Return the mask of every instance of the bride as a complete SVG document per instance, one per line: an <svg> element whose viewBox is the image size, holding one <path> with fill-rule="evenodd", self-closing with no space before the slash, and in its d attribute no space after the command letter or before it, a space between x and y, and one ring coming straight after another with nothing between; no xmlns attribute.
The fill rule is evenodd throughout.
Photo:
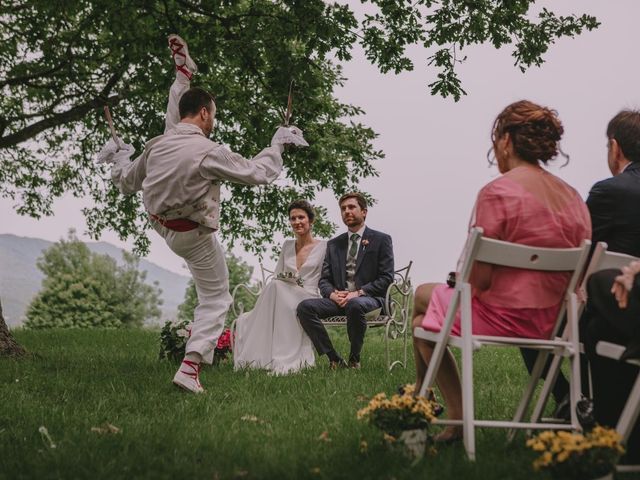
<svg viewBox="0 0 640 480"><path fill-rule="evenodd" d="M311 341L301 327L296 317L296 307L304 299L319 297L318 284L326 249L326 241L314 239L311 232L315 214L312 206L306 200L297 200L288 205L289 220L296 239L285 239L273 278L262 291L255 305L254 309L238 317L236 325L236 338L234 356L234 368L262 368L278 374L287 374L315 364L315 359Z"/></svg>

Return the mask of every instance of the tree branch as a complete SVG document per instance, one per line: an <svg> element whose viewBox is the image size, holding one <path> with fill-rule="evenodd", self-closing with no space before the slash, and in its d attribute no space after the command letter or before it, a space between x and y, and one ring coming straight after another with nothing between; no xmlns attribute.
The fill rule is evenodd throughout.
<svg viewBox="0 0 640 480"><path fill-rule="evenodd" d="M29 139L46 130L80 119L92 110L105 104L112 106L118 103L124 97L118 94L106 97L121 77L126 67L125 65L122 70L113 74L99 95L91 100L76 106L64 112L56 114L28 126L14 133L0 137L0 149L4 149L12 147Z"/></svg>

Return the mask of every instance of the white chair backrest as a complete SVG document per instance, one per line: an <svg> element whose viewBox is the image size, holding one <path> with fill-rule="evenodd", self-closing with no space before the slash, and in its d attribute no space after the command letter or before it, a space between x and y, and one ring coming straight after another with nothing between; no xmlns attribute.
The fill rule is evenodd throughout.
<svg viewBox="0 0 640 480"><path fill-rule="evenodd" d="M575 292L579 281L582 276L589 253L591 243L590 240L583 240L580 247L551 249L550 248L526 246L483 237L483 229L475 226L470 232L469 237L465 246L466 251L460 274L462 282L468 282L474 262L479 261L495 265L542 271L557 272L568 272L572 274L565 292ZM562 302L551 337L552 339L559 333L566 310L566 302Z"/></svg>
<svg viewBox="0 0 640 480"><path fill-rule="evenodd" d="M573 272L568 291L573 291L583 271L588 255L591 242L584 239L580 247L570 248L555 248L535 247L512 243L481 236L483 232L482 227L474 227L470 233L470 239L466 246L467 250L462 273L463 281L468 281L471 271L473 260L501 266L541 271L558 272Z"/></svg>
<svg viewBox="0 0 640 480"><path fill-rule="evenodd" d="M616 252L607 251L608 245L604 242L598 242L595 248L583 280L583 288L590 275L599 271L609 269L620 269L624 266L628 265L635 260L640 260L638 257Z"/></svg>

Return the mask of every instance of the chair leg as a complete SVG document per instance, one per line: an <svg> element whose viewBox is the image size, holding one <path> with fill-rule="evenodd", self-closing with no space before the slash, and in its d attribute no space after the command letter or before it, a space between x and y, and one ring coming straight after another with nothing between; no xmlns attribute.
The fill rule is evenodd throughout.
<svg viewBox="0 0 640 480"><path fill-rule="evenodd" d="M434 383L447 347L449 337L460 300L460 291L457 287L449 305L446 318L437 340L419 392L418 393L419 396L425 396L427 389L431 388Z"/></svg>
<svg viewBox="0 0 640 480"><path fill-rule="evenodd" d="M461 294L461 313L462 357L462 392L463 422L463 437L465 449L468 457L470 461L475 461L476 454L475 443L474 393L473 382L473 346L471 308L471 294L470 287L467 283L463 288Z"/></svg>
<svg viewBox="0 0 640 480"><path fill-rule="evenodd" d="M581 395L580 352L578 321L577 315L578 309L577 297L575 293L570 293L568 301L567 316L569 339L572 345L571 368L570 398L571 412L571 423L574 430L578 431L582 431L582 427L578 421L576 407Z"/></svg>
<svg viewBox="0 0 640 480"><path fill-rule="evenodd" d="M384 339L385 347L385 356L387 368L388 371L391 371L393 367L390 356L389 335L390 320L386 322L385 329Z"/></svg>
<svg viewBox="0 0 640 480"><path fill-rule="evenodd" d="M539 422L543 414L545 408L551 395L552 390L555 384L560 371L562 357L558 355L554 355L541 392L535 406L531 416L531 422L535 423ZM544 356L545 364L548 357L548 354Z"/></svg>
<svg viewBox="0 0 640 480"><path fill-rule="evenodd" d="M411 318L412 318L410 314L411 310L403 309L403 338L404 346L403 344L404 355L403 359L404 363L403 363L405 370L408 365L408 340L409 342L408 333L411 328Z"/></svg>
<svg viewBox="0 0 640 480"><path fill-rule="evenodd" d="M631 391L625 406L619 419L616 428L617 432L622 436L622 442L626 444L640 414L640 371Z"/></svg>
<svg viewBox="0 0 640 480"><path fill-rule="evenodd" d="M513 420L514 423L522 423L524 417L533 397L538 383L544 369L544 366L548 357L548 352L540 352L530 375L530 379L515 413ZM508 442L512 442L518 430L512 428L507 433Z"/></svg>

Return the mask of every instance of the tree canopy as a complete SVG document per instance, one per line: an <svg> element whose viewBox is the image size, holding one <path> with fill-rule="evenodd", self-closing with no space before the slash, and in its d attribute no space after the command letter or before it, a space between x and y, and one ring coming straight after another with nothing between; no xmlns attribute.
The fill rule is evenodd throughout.
<svg viewBox="0 0 640 480"><path fill-rule="evenodd" d="M145 283L146 272L140 272L138 258L124 251L124 266L118 266L115 260L107 255L102 255L91 252L85 244L77 239L72 230L66 240L61 240L47 249L38 261L38 267L45 275L41 291L36 296L27 309L25 326L29 328L110 327L110 328L140 326L147 320L159 319L161 313L158 306L162 303L159 297L160 291L157 287Z"/></svg>
<svg viewBox="0 0 640 480"><path fill-rule="evenodd" d="M52 214L52 202L66 192L92 199L95 206L84 210L91 235L97 236L105 229L115 230L122 238L135 237L137 250L143 252L149 243L144 232L149 224L138 195L123 196L111 185L105 168L93 165L94 154L109 137L100 106L111 105L119 131L140 151L145 140L163 132L163 116L173 68L166 45L167 34L177 33L184 37L201 71L192 82L215 93L218 110L214 139L249 157L265 147L280 121L290 82L294 81L294 122L303 129L311 147L285 154L286 179L276 185L256 188L228 184L222 207L222 235L230 244L240 239L244 247L257 252L278 231L287 231L285 205L298 196L312 201L319 190L328 189L338 195L356 186L360 179L377 175L376 162L384 156L372 146L376 133L359 122L360 107L339 101L333 92L345 81L339 64L350 60L353 46L360 43L368 59L383 72L410 70L415 67L405 50L415 44L425 47L436 76L428 86L431 93L458 98L465 93L454 67L465 58L459 52L469 45L490 43L497 48L510 45L518 69L542 64L544 54L556 38L575 35L598 26L595 18L585 15L558 16L544 8L536 17L530 13L532 0L363 0L368 13L360 19L348 5L315 0L130 0L18 0L0 3L0 89L0 195L17 200L17 212L35 217ZM318 233L329 234L331 226L323 223L321 210Z"/></svg>

